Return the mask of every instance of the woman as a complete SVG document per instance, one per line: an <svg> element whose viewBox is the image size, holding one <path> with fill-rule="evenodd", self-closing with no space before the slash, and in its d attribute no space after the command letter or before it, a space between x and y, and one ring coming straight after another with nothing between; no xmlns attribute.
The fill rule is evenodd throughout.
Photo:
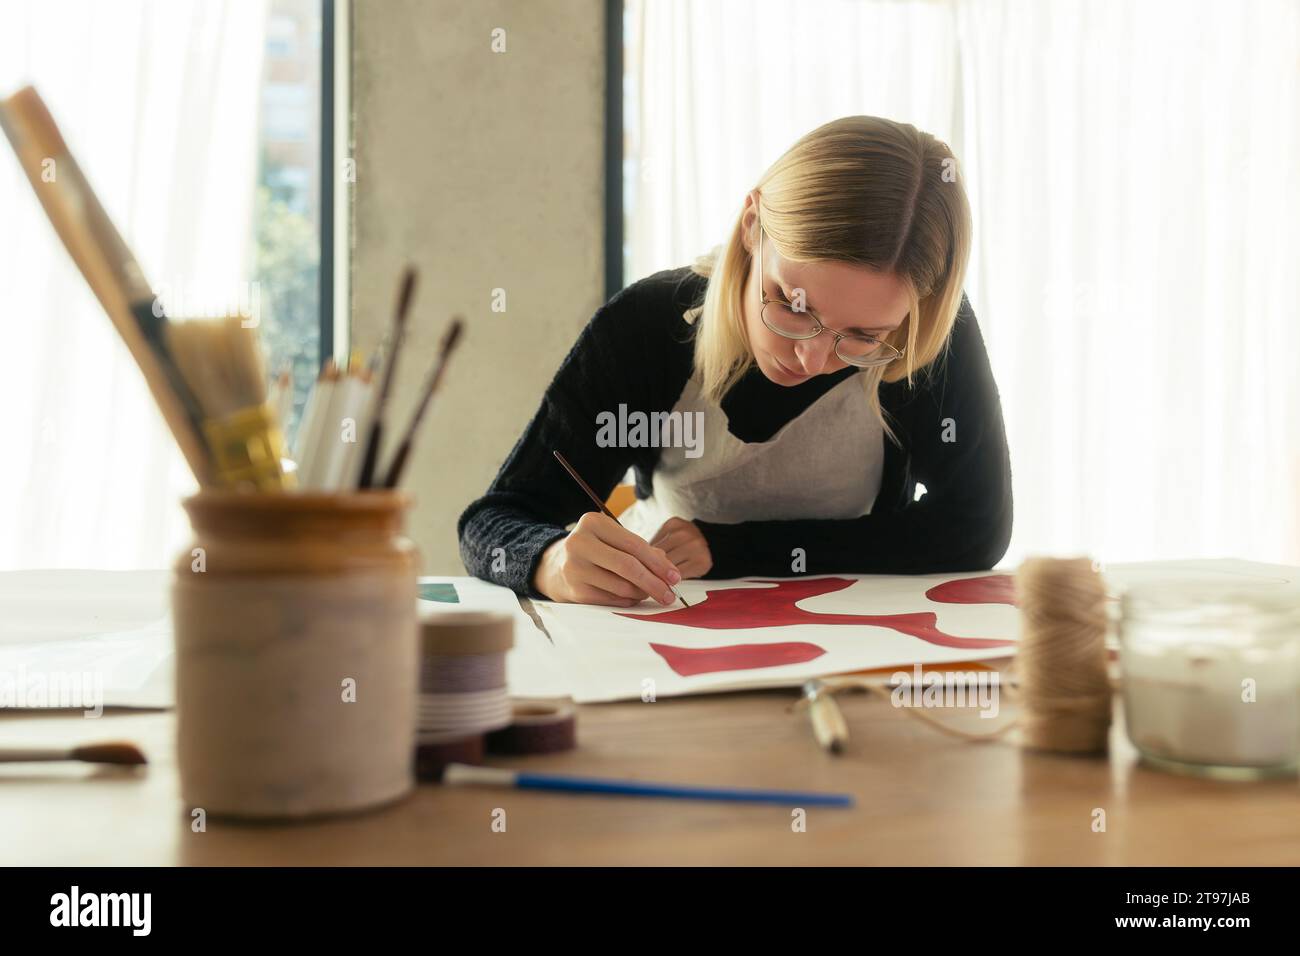
<svg viewBox="0 0 1300 956"><path fill-rule="evenodd" d="M909 125L857 115L832 122L803 137L769 169L747 197L727 242L693 267L662 272L629 286L597 312L567 356L532 420L489 489L459 519L461 553L471 573L537 598L628 607L647 598L673 604L671 587L685 578L841 572L917 573L990 569L1005 553L1013 521L1010 468L1000 403L977 322L961 290L971 242L970 207L947 145ZM593 510L591 501L552 456L559 450L602 498L633 468L638 500L619 523Z"/></svg>

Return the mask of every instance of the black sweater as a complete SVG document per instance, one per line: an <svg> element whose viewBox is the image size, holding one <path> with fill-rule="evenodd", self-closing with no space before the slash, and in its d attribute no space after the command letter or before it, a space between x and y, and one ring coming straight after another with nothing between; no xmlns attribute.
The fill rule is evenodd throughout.
<svg viewBox="0 0 1300 956"><path fill-rule="evenodd" d="M882 484L870 514L851 519L771 520L726 524L697 521L712 554L711 578L791 575L793 548L805 549L807 573L925 573L990 569L1006 552L1012 525L1011 472L1000 401L976 318L964 298L946 353L907 382L881 383L878 398L902 448L885 438ZM626 404L629 411L670 411L692 373L692 328L681 315L702 300L707 280L684 268L655 274L622 290L594 315L563 362L532 419L485 495L466 508L458 524L462 559L471 574L537 598L530 582L541 553L593 504L551 456L557 448L603 499L631 467L635 469L638 497L650 495L659 448L597 447L597 415ZM856 369L849 368L790 387L772 384L755 366L721 401L732 433L744 442L764 442ZM927 492L914 501L918 481Z"/></svg>

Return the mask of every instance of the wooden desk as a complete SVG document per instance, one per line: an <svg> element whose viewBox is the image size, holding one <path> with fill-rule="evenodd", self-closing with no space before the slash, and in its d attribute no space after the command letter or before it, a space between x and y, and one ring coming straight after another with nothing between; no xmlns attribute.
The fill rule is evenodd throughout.
<svg viewBox="0 0 1300 956"><path fill-rule="evenodd" d="M1300 862L1300 787L1294 781L1236 785L1167 775L1139 765L1119 723L1113 728L1110 760L1027 754L1010 743L967 743L936 732L881 698L841 696L853 738L844 757L831 757L814 746L805 715L785 713L792 692L761 692L582 707L577 752L501 763L560 771L720 784L851 791L859 803L851 810L809 809L806 833L793 833L786 808L477 790L449 790L427 785L396 806L368 814L307 824L250 826L209 819L207 833L191 833L188 809L181 805L173 751L173 713L109 713L96 722L73 715L0 714L0 742L30 742L127 737L142 744L153 764L139 776L83 767L0 766L0 861L11 864L109 865L570 864L834 864L1295 865ZM1092 832L1094 807L1106 810L1107 832ZM492 811L506 810L506 833L492 832Z"/></svg>

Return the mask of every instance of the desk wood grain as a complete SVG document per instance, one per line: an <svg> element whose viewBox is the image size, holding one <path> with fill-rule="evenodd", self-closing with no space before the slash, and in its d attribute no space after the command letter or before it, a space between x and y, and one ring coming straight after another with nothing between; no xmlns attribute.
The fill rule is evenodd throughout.
<svg viewBox="0 0 1300 956"><path fill-rule="evenodd" d="M853 810L808 809L806 833L793 832L789 808L424 787L382 811L294 825L245 825L209 818L206 832L192 833L189 809L181 804L175 766L173 713L110 713L92 722L75 715L0 714L0 744L123 738L140 742L153 763L140 774L71 766L0 766L0 863L47 865L797 864L1300 865L1300 786L1293 780L1242 785L1167 775L1139 764L1117 719L1108 760L1025 753L1012 742L968 743L939 733L878 697L841 696L852 737L846 754L834 758L815 747L805 715L787 713L790 692L757 692L580 707L579 750L566 754L495 762L540 770L712 784L848 791L858 799ZM1092 831L1094 808L1106 810L1106 832ZM493 813L505 810L506 832L492 831Z"/></svg>

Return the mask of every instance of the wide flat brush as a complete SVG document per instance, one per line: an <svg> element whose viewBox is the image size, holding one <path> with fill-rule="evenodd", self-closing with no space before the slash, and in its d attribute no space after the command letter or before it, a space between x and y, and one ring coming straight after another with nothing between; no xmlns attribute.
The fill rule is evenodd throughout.
<svg viewBox="0 0 1300 956"><path fill-rule="evenodd" d="M33 87L26 87L0 103L0 123L51 223L136 361L164 418L193 473L202 486L212 482L212 459L202 434L199 410L168 353L164 331L167 321L132 252L114 226L68 148L44 102Z"/></svg>
<svg viewBox="0 0 1300 956"><path fill-rule="evenodd" d="M212 319L197 319L167 324L167 342L185 381L201 407L203 433L213 456L215 483L228 487L250 487L270 492L295 487L295 476L284 471L285 448L276 410L268 402L266 367L257 333L244 325L239 316Z"/></svg>

